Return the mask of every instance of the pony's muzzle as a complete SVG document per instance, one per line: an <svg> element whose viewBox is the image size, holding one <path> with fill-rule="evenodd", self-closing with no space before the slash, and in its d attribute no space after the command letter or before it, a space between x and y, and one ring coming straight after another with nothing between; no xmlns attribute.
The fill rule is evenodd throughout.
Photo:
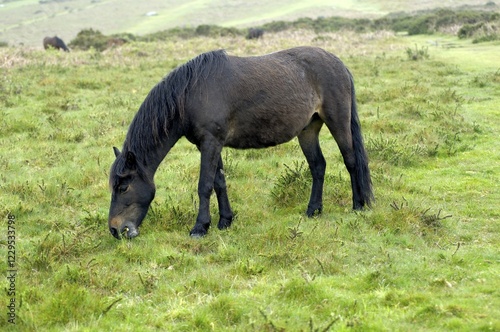
<svg viewBox="0 0 500 332"><path fill-rule="evenodd" d="M122 239L122 236L128 239L131 239L139 235L139 233L138 229L134 224L130 222L126 222L118 228L113 226L109 226L110 233L117 239Z"/></svg>
<svg viewBox="0 0 500 332"><path fill-rule="evenodd" d="M125 225L124 230L123 228L122 233L126 238L130 239L135 237L139 235L138 227L137 229L135 226L136 225L130 224L129 226Z"/></svg>

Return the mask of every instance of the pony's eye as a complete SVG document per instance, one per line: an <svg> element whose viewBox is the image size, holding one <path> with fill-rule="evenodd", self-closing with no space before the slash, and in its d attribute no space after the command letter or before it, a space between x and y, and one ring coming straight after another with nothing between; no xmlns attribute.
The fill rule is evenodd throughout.
<svg viewBox="0 0 500 332"><path fill-rule="evenodd" d="M128 190L129 186L127 185L125 186L119 186L118 188L118 192L121 194L125 193Z"/></svg>

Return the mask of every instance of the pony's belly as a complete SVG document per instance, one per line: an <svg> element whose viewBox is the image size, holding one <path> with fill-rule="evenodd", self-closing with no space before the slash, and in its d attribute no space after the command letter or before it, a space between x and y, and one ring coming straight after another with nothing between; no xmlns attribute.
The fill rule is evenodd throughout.
<svg viewBox="0 0 500 332"><path fill-rule="evenodd" d="M290 141L299 134L302 129L290 127L283 128L279 128L268 126L265 124L261 124L258 126L248 126L244 129L242 128L238 129L234 128L229 130L224 145L228 147L239 149L264 148L278 145Z"/></svg>

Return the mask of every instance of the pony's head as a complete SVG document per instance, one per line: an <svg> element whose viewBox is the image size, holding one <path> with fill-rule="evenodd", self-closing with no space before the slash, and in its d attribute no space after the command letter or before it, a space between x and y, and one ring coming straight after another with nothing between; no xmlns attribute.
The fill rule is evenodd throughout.
<svg viewBox="0 0 500 332"><path fill-rule="evenodd" d="M116 159L113 164L110 171L110 177L111 201L108 220L108 225L111 233L115 238L120 239L122 235L128 238L136 237L139 233L139 228L144 218L155 195L155 186L153 181L144 170L133 152L129 151L121 153L117 148L114 148Z"/></svg>

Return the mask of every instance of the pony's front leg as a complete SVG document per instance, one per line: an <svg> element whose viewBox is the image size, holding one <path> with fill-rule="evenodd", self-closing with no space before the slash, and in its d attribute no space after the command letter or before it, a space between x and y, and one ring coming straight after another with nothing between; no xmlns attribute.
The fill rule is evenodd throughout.
<svg viewBox="0 0 500 332"><path fill-rule="evenodd" d="M233 218L233 213L231 209L227 193L227 190L223 166L222 158L220 156L218 163L217 169L216 171L214 184L215 190L217 196L219 211L220 218L218 223L218 227L220 230L228 228L232 224Z"/></svg>
<svg viewBox="0 0 500 332"><path fill-rule="evenodd" d="M215 175L218 168L218 163L221 157L220 154L223 146L214 139L203 141L199 148L201 155L200 176L198 185L199 209L196 222L190 233L191 236L196 237L201 237L207 234L211 222L210 211L210 197L214 188Z"/></svg>

